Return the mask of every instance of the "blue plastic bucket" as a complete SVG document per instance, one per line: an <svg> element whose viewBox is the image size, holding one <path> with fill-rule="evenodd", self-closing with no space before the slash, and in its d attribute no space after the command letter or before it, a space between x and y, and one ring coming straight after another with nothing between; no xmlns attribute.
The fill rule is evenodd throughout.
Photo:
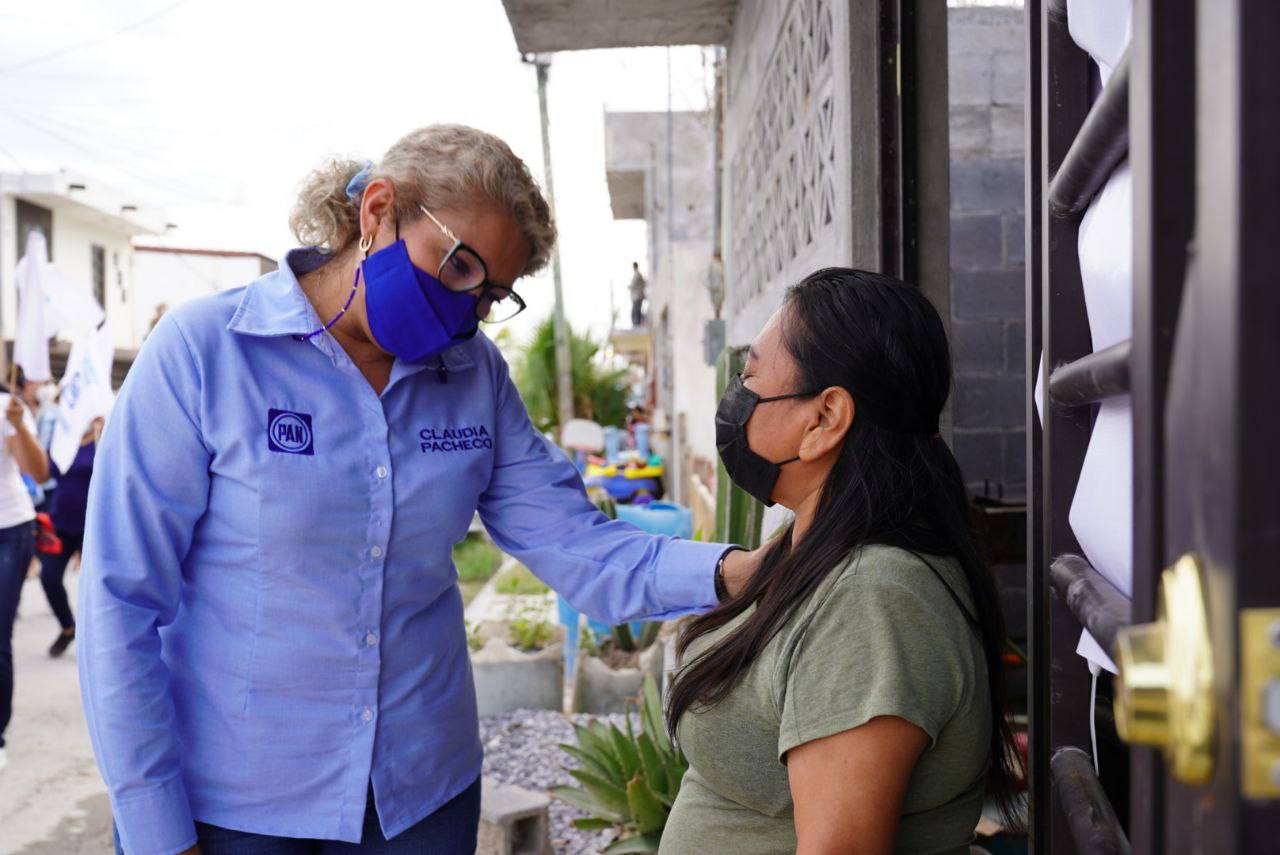
<svg viewBox="0 0 1280 855"><path fill-rule="evenodd" d="M690 510L676 503L658 501L642 505L628 505L620 504L616 506L617 518L625 521L648 533L669 535L685 538L692 538L692 516Z"/></svg>

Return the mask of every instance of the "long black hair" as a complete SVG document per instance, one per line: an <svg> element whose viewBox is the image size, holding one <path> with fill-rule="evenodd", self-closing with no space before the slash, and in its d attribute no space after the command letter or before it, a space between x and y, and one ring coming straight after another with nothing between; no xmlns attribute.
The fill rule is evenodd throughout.
<svg viewBox="0 0 1280 855"><path fill-rule="evenodd" d="M756 574L736 597L690 622L677 643L681 658L696 639L727 625L754 604L757 608L730 635L698 655L680 671L669 695L668 726L673 732L683 714L713 706L730 694L749 666L825 577L857 547L882 543L924 554L954 557L962 567L974 602L987 666L992 718L988 791L1009 821L1015 819L1016 756L1005 710L1004 650L1006 634L995 582L977 550L970 528L965 490L958 464L938 434L938 421L952 387L951 362L945 331L938 313L919 290L891 277L844 268L828 268L815 272L787 291L782 327L782 342L798 368L797 389L845 388L855 400L855 417L823 488L813 523L799 543L793 543L789 528L766 553Z"/></svg>

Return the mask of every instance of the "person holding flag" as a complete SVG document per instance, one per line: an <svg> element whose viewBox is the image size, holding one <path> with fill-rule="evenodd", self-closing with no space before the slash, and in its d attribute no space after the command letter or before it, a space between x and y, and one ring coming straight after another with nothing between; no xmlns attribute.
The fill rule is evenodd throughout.
<svg viewBox="0 0 1280 855"><path fill-rule="evenodd" d="M25 251L14 272L18 297L13 356L8 373L9 391L0 396L6 419L0 425L0 770L7 764L4 734L11 717L14 688L12 633L23 585L34 551L36 513L32 497L23 480L24 474L38 484L49 480L49 459L38 437L34 416L20 395L28 385L51 381L48 340L59 331L76 341L69 363L93 359L101 348L93 334L102 335L104 313L87 289L61 274L49 259L47 236L36 228L25 235ZM71 453L61 468L69 468L79 441L94 415L101 415L107 395L98 384L87 384L92 390L85 409L86 416L74 436ZM55 459L58 446L56 429L54 439ZM77 348L87 356L78 360Z"/></svg>
<svg viewBox="0 0 1280 855"><path fill-rule="evenodd" d="M6 418L0 426L0 770L7 764L4 734L11 717L14 680L12 649L13 626L25 576L33 556L35 508L22 478L24 472L39 483L48 479L48 459L37 438L34 419L19 395L6 392L0 398Z"/></svg>

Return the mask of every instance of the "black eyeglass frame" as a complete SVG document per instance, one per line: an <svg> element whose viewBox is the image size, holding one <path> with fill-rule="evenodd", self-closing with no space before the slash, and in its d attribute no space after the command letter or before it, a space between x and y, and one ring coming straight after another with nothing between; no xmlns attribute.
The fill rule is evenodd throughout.
<svg viewBox="0 0 1280 855"><path fill-rule="evenodd" d="M490 280L487 265L482 256L473 248L459 238L424 206L419 205L420 209L441 231L453 244L443 258L436 275L442 282L445 267L458 251L464 249L480 263L483 274L483 280L476 285L466 289L458 289L458 293L466 293L480 291L480 297L476 305L476 314L478 322L488 324L504 323L514 318L526 309L527 305L514 288L500 285ZM500 321L489 321L479 315L481 301L496 292L502 295L494 303L510 298L515 302L517 309Z"/></svg>

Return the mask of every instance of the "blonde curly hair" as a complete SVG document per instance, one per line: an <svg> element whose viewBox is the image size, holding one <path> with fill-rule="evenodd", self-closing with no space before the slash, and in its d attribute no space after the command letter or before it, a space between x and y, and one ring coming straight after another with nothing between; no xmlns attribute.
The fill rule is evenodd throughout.
<svg viewBox="0 0 1280 855"><path fill-rule="evenodd" d="M511 214L529 245L529 256L523 275L535 273L546 265L557 236L556 226L549 206L525 163L498 137L463 125L439 124L414 130L397 141L367 175L368 180L388 178L396 188L395 213L405 223L421 218L420 205L432 210L465 210L488 199ZM360 198L351 199L345 192L350 181L367 163L335 157L310 173L302 184L288 222L301 245L316 246L336 255L351 246L359 236Z"/></svg>

